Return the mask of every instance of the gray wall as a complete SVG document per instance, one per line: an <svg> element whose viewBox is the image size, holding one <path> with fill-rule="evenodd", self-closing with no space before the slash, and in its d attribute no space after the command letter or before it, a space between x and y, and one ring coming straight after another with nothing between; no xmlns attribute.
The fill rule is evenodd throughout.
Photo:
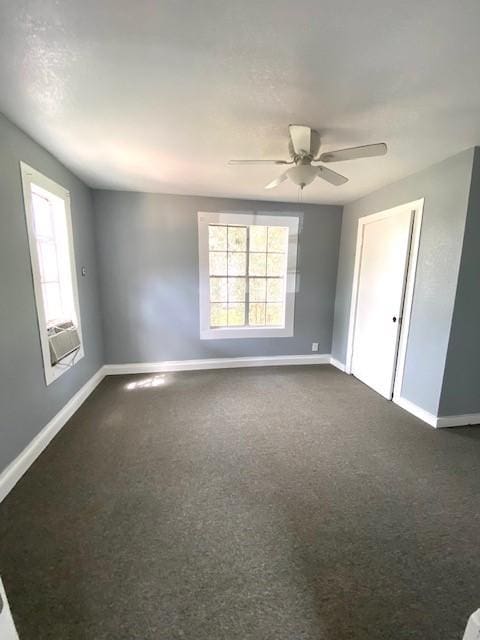
<svg viewBox="0 0 480 640"><path fill-rule="evenodd" d="M341 216L341 207L286 204L185 196L177 196L124 192L96 191L94 195L106 359L106 363L125 363L217 357L258 356L311 353L311 342L319 342L319 353L330 353ZM197 215L199 211L227 211L302 212L298 257L298 273L294 337L216 340L199 340L198 256Z"/></svg>
<svg viewBox="0 0 480 640"><path fill-rule="evenodd" d="M93 213L90 190L49 154L6 119L0 115L0 361L0 471L10 463L32 439L98 369L103 361L95 250ZM19 164L21 159L71 191L72 221L77 269L86 264L88 277L78 279L79 295L85 351L85 357L71 370L47 387L45 383L31 271Z"/></svg>
<svg viewBox="0 0 480 640"><path fill-rule="evenodd" d="M475 152L463 248L452 324L440 405L440 415L456 415L470 413L480 413L480 148L476 147Z"/></svg>
<svg viewBox="0 0 480 640"><path fill-rule="evenodd" d="M358 219L363 216L425 197L422 231L402 392L402 396L424 409L436 415L439 405L457 282L464 231L473 159L473 149L469 149L421 172L401 180L344 207L338 271L332 355L343 363L346 358L348 328Z"/></svg>

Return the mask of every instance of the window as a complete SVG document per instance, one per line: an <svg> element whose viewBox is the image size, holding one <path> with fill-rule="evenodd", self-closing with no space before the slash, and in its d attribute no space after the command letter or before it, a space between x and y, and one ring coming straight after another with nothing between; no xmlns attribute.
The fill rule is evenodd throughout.
<svg viewBox="0 0 480 640"><path fill-rule="evenodd" d="M68 191L25 164L21 163L26 218L32 268L32 272L46 382L50 384L84 355L82 343L72 236L70 210L70 199ZM52 344L58 352L59 344L66 355L57 360L52 355Z"/></svg>
<svg viewBox="0 0 480 640"><path fill-rule="evenodd" d="M293 327L298 221L298 217L271 215L212 213L198 212L199 231L200 283L200 337L204 339L221 338L293 336Z"/></svg>

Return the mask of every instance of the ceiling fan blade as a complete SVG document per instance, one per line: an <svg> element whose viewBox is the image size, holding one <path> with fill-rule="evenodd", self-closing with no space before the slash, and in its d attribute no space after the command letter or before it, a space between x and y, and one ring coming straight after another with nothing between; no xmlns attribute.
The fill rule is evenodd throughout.
<svg viewBox="0 0 480 640"><path fill-rule="evenodd" d="M333 162L351 160L362 158L372 157L385 155L387 152L387 145L384 143L377 143L379 144L374 144L355 147L334 151L322 153L319 157L318 160L322 162Z"/></svg>
<svg viewBox="0 0 480 640"><path fill-rule="evenodd" d="M322 178L331 184L337 186L339 186L346 183L349 179L332 170L322 166L316 167L318 176Z"/></svg>
<svg viewBox="0 0 480 640"><path fill-rule="evenodd" d="M303 125L289 125L289 133L294 153L297 155L309 155L311 152L311 128Z"/></svg>
<svg viewBox="0 0 480 640"><path fill-rule="evenodd" d="M271 189L278 186L279 185L287 179L287 172L284 172L279 176L271 182L266 185L264 189Z"/></svg>
<svg viewBox="0 0 480 640"><path fill-rule="evenodd" d="M276 160L266 159L268 160L232 160L228 161L228 165L259 165L264 164L273 165L292 164L294 161Z"/></svg>

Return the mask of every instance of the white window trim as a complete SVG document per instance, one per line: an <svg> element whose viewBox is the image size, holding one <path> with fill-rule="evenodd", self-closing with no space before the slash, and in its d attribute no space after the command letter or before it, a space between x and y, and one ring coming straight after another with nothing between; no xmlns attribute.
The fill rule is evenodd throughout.
<svg viewBox="0 0 480 640"><path fill-rule="evenodd" d="M261 338L284 337L290 337L294 335L294 314L296 286L297 253L299 220L298 216L259 214L250 212L246 213L198 212L199 271L199 277L200 339ZM289 237L286 282L285 317L285 327L230 327L210 328L209 275L208 224L224 224L279 226L289 227Z"/></svg>
<svg viewBox="0 0 480 640"><path fill-rule="evenodd" d="M71 219L70 196L69 191L23 162L20 163L27 231L30 253L33 282L42 355L46 382L47 386L57 379L84 357L84 352L80 313L72 227ZM71 270L73 299L76 315L77 328L80 340L80 348L76 353L66 358L59 364L51 366L50 355L41 284L38 254L33 225L33 217L31 191L32 183L58 197L64 201L69 246L70 266Z"/></svg>

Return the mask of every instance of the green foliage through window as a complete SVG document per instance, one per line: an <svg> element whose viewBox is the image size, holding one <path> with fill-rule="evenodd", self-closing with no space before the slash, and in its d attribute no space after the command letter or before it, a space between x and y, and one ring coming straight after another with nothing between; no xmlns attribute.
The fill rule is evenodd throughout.
<svg viewBox="0 0 480 640"><path fill-rule="evenodd" d="M246 327L250 326L283 327L285 320L285 291L288 244L288 227L251 225L252 226L211 224L208 228L210 293L210 327Z"/></svg>

